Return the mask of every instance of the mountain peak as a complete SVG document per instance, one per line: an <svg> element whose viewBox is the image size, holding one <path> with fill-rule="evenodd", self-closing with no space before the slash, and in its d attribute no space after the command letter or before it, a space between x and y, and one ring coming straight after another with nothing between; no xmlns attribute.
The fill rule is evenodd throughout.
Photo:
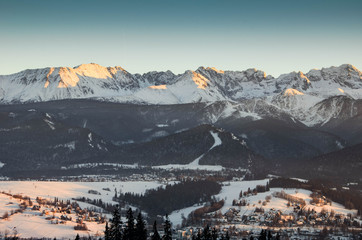
<svg viewBox="0 0 362 240"><path fill-rule="evenodd" d="M84 69L88 68L97 67L106 68L96 63L87 63L85 64L81 64L74 67L72 68L75 69Z"/></svg>
<svg viewBox="0 0 362 240"><path fill-rule="evenodd" d="M204 89L207 87L209 82L210 82L209 79L208 79L199 73L195 71L187 71L187 75L190 76L193 81L197 86L197 88Z"/></svg>
<svg viewBox="0 0 362 240"><path fill-rule="evenodd" d="M289 88L285 90L283 95L286 96L292 96L299 95L303 95L305 94L297 90L292 88Z"/></svg>
<svg viewBox="0 0 362 240"><path fill-rule="evenodd" d="M205 68L208 70L212 70L218 73L222 74L225 72L222 70L218 70L217 68L213 67L210 68L210 67Z"/></svg>
<svg viewBox="0 0 362 240"><path fill-rule="evenodd" d="M0 77L0 99L2 103L43 101L78 98L100 98L120 102L138 102L147 103L151 99L158 99L157 102L169 103L210 102L222 100L239 101L246 99L262 98L277 95L292 96L306 94L306 96L316 96L323 98L341 94L341 88L345 94L356 99L362 99L362 73L351 64L344 64L338 67L323 68L319 70L312 70L305 74L301 71L288 73L275 78L255 68L251 68L243 71L227 71L219 70L214 67L200 67L195 71L188 70L183 74L175 75L171 71L161 72L154 71L143 74L130 74L120 66L106 67L93 63L71 67L56 67L23 71L15 74ZM147 89L161 89L165 91L153 91ZM147 100L143 94L148 93ZM165 95L156 95L161 92Z"/></svg>

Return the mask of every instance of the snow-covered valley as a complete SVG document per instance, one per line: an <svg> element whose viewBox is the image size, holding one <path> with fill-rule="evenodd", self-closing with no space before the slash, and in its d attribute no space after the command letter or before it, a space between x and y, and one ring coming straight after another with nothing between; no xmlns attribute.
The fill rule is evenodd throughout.
<svg viewBox="0 0 362 240"><path fill-rule="evenodd" d="M116 191L129 192L142 194L149 189L154 189L165 185L164 183L135 181L129 182L56 182L30 181L1 181L0 186L1 192L20 195L29 197L35 206L37 203L37 198L52 200L55 198L65 201L83 197L91 199L100 199L105 203L118 204L112 200ZM86 221L86 225L89 231L78 231L74 229L78 215L74 213L64 214L68 217L73 219L60 224L63 213L51 210L55 207L49 207L43 206L40 210L32 210L32 206L30 206L22 212L12 215L5 219L0 219L0 233L11 235L16 231L20 237L28 238L33 237L40 238L44 237L51 238L55 237L59 239L66 238L74 238L77 233L83 236L103 236L105 224L97 222L93 220ZM0 216L3 217L5 213L9 214L19 209L20 200L2 193L0 193ZM90 204L78 201L79 206L83 209L88 208L99 208ZM108 218L112 215L104 213L104 209L100 211ZM43 210L47 213L42 214ZM54 220L51 216L55 216Z"/></svg>
<svg viewBox="0 0 362 240"><path fill-rule="evenodd" d="M21 237L28 238L32 237L63 238L73 238L77 233L84 236L102 237L105 225L96 221L87 215L83 221L87 227L87 231L74 230L80 215L71 211L65 213L53 207L40 204L40 210L36 208L40 199L46 199L51 200L57 198L64 201L82 197L93 199L100 199L105 203L118 204L112 200L115 191L122 192L145 193L146 190L161 187L167 184L153 181L105 182L54 182L32 181L2 181L0 184L2 193L0 193L0 215L4 219L0 219L0 234L16 234ZM269 179L249 181L231 181L223 182L221 192L214 196L217 200L224 200L224 205L217 212L223 215L225 220L223 224L227 227L236 226L246 231L258 231L264 215L256 214L256 209L261 207L266 214L279 212L284 216L294 216L295 206L290 206L290 201L275 196L275 192L284 192L289 195L303 200L307 203L302 209L318 213L325 212L343 216L355 216L357 211L347 209L341 205L334 202L326 205L320 205L311 204L311 191L300 189L294 189L272 188L268 191L240 197L240 191L244 192L268 183ZM195 205L174 211L169 216L175 228L180 228L182 222L191 212L203 207L205 203ZM32 204L18 211L19 207L23 201L17 197L18 195L30 197ZM90 204L77 201L82 209L94 210L99 208ZM242 223L241 219L250 217L258 217L257 222L246 224ZM234 206L235 199L243 199L248 203L244 206ZM111 216L102 210L97 210L108 220ZM237 214L230 223L227 219L231 213Z"/></svg>

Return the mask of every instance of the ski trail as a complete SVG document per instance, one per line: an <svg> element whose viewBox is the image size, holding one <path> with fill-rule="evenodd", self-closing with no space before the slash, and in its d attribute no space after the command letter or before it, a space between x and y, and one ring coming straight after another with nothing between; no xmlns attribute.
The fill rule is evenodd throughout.
<svg viewBox="0 0 362 240"><path fill-rule="evenodd" d="M207 153L214 148L222 144L222 142L218 135L218 133L214 133L213 131L210 131L210 133L214 139L214 143L210 149L206 152L200 156L190 163L187 165L198 166L199 164L199 160Z"/></svg>

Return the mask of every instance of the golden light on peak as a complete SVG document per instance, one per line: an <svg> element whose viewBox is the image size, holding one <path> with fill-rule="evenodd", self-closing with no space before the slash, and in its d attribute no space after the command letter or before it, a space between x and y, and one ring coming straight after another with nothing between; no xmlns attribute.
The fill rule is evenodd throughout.
<svg viewBox="0 0 362 240"><path fill-rule="evenodd" d="M47 79L44 85L44 88L47 88L49 86L50 80L49 82L49 77L54 71L54 67L53 67L51 68L50 69L50 70L47 75L46 77Z"/></svg>
<svg viewBox="0 0 362 240"><path fill-rule="evenodd" d="M149 86L150 89L167 89L167 86L165 85L156 85L152 86Z"/></svg>
<svg viewBox="0 0 362 240"><path fill-rule="evenodd" d="M213 67L209 68L209 67L206 69L210 69L218 73L224 74L223 73L225 72L222 70L218 70L217 68Z"/></svg>
<svg viewBox="0 0 362 240"><path fill-rule="evenodd" d="M310 84L310 80L302 73L304 72L299 71L299 75L301 78L306 80L308 84L309 82Z"/></svg>
<svg viewBox="0 0 362 240"><path fill-rule="evenodd" d="M203 89L205 89L208 85L209 80L200 74L197 73L193 71L192 73L193 75L192 74L192 79L198 87L198 88Z"/></svg>
<svg viewBox="0 0 362 240"><path fill-rule="evenodd" d="M286 89L284 93L284 96L292 96L299 95L303 95L305 94L295 89L291 88L288 89Z"/></svg>

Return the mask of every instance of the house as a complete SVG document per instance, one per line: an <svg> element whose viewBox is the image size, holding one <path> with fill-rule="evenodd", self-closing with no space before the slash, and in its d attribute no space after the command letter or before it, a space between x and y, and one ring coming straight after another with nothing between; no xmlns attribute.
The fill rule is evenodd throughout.
<svg viewBox="0 0 362 240"><path fill-rule="evenodd" d="M32 210L35 211L40 211L41 207L42 206L37 205L33 205Z"/></svg>

